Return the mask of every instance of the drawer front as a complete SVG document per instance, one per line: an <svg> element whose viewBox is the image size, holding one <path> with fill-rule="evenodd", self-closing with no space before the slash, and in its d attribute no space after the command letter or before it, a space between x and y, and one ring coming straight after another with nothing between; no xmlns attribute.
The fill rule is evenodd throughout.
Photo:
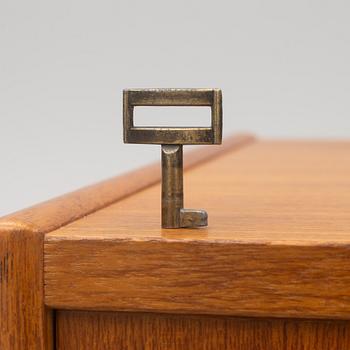
<svg viewBox="0 0 350 350"><path fill-rule="evenodd" d="M277 319L220 317L140 313L94 312L68 311L58 311L56 319L56 342L58 350L77 350L81 349L98 350L165 350L202 350L206 349L255 350L339 350L350 349L350 321Z"/></svg>

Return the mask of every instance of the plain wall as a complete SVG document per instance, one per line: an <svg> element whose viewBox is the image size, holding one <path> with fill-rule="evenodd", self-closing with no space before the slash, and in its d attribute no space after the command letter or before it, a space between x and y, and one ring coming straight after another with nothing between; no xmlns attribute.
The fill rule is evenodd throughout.
<svg viewBox="0 0 350 350"><path fill-rule="evenodd" d="M350 45L349 2L336 0L320 1L256 1L82 1L23 1L1 0L0 5L0 195L0 215L19 209L159 159L159 146L123 145L122 138L121 90L128 87L217 87L223 89L224 103L224 133L248 131L263 137L294 138L349 138L350 134ZM173 113L167 114L180 122L192 116ZM162 119L161 114L153 115L144 111L144 118L153 118L155 123Z"/></svg>

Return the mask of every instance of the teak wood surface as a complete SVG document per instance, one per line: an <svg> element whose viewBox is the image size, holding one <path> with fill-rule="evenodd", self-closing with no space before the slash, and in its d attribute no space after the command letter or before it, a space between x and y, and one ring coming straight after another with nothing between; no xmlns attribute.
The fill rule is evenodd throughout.
<svg viewBox="0 0 350 350"><path fill-rule="evenodd" d="M350 142L258 141L236 152L228 152L185 173L185 207L205 208L209 214L209 227L196 230L166 230L160 228L160 186L157 184L46 235L45 240L45 302L50 308L63 309L133 311L241 316L349 319L350 307Z"/></svg>
<svg viewBox="0 0 350 350"><path fill-rule="evenodd" d="M91 186L4 217L0 219L0 350L36 350L51 349L55 348L54 339L54 311L44 304L44 274L43 269L44 251L43 247L45 234L107 206L159 181L160 177L160 171L158 163L133 172ZM239 148L252 141L253 137L242 135L227 139L223 147L217 146L204 147L189 153L185 168L189 168L204 161L208 160L220 153Z"/></svg>
<svg viewBox="0 0 350 350"><path fill-rule="evenodd" d="M57 350L75 350L79 349L108 350L248 350L346 350L350 349L350 322L346 321L278 319L220 317L208 316L178 315L143 313L86 312L72 311L58 311L57 316Z"/></svg>

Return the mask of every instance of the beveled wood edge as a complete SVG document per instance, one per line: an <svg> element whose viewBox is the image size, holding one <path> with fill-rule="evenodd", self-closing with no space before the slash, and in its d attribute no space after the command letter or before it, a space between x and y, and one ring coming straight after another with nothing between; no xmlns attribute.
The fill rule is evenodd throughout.
<svg viewBox="0 0 350 350"><path fill-rule="evenodd" d="M74 191L31 207L0 218L0 225L8 223L31 226L42 233L47 233L103 208L117 201L144 189L160 181L161 177L159 162L135 170ZM222 145L201 146L185 154L184 159L184 168L187 169L193 167L229 151L236 150L255 141L255 137L248 134L238 134L225 139Z"/></svg>

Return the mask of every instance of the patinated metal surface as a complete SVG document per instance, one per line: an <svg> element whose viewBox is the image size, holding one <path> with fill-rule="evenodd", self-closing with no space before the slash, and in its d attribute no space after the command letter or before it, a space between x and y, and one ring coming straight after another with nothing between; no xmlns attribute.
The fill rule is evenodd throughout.
<svg viewBox="0 0 350 350"><path fill-rule="evenodd" d="M161 148L162 172L162 227L168 228L179 227L181 226L180 210L183 208L183 145L162 145Z"/></svg>
<svg viewBox="0 0 350 350"><path fill-rule="evenodd" d="M123 101L124 143L161 144L162 166L162 228L196 227L207 226L208 214L203 210L183 209L183 144L220 144L222 139L222 94L220 89L129 89L123 92ZM211 127L134 127L133 112L135 106L211 106Z"/></svg>
<svg viewBox="0 0 350 350"><path fill-rule="evenodd" d="M183 209L183 158L183 145L161 145L162 159L162 228L195 227L207 225L207 213L203 210Z"/></svg>
<svg viewBox="0 0 350 350"><path fill-rule="evenodd" d="M163 144L220 144L222 139L222 95L221 90L217 89L128 89L123 92L123 101L124 143ZM180 128L158 127L137 127L134 125L133 114L134 108L138 106L207 106L211 107L211 127L186 127Z"/></svg>

